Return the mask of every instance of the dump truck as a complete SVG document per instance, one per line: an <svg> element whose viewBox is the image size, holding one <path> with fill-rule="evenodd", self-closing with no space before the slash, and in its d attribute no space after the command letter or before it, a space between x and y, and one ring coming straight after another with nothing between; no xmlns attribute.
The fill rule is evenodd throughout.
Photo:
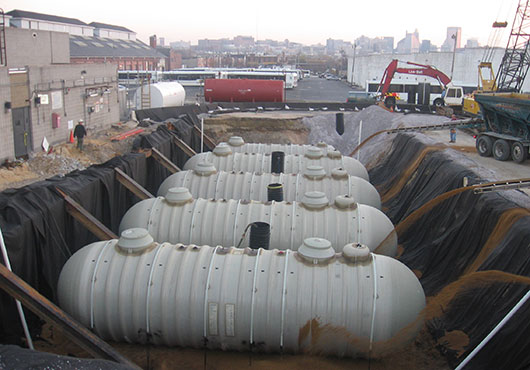
<svg viewBox="0 0 530 370"><path fill-rule="evenodd" d="M486 130L478 135L476 142L476 147L478 154L485 157L492 156L499 161L505 161L511 158L518 163L522 163L528 158L530 146L530 94L510 93L490 93L486 94L475 94L475 100L480 106Z"/></svg>

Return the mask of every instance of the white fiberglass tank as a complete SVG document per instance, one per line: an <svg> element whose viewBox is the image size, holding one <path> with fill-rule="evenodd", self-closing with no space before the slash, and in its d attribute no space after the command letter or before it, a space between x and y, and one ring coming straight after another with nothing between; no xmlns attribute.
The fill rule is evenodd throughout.
<svg viewBox="0 0 530 370"><path fill-rule="evenodd" d="M307 237L318 237L326 239L339 248L349 243L360 243L366 245L372 252L392 256L397 254L397 237L392 223L384 213L373 207L357 203L351 198L339 195L332 206L322 192L307 192L301 202L265 202L234 200L221 200L193 199L187 188L170 188L166 196L142 200L129 209L121 220L120 232L130 228L146 228L157 242L163 242L208 245L237 246L248 241L247 226L256 222L263 222L270 225L270 244L279 249L297 249Z"/></svg>
<svg viewBox="0 0 530 370"><path fill-rule="evenodd" d="M148 89L150 89L150 108L168 107L175 106L183 106L185 99L185 91L182 85L177 82L171 81L173 82L160 82L143 87L144 95L148 95ZM135 94L136 104L138 109L142 109L141 95L142 97L142 87L138 87Z"/></svg>
<svg viewBox="0 0 530 370"><path fill-rule="evenodd" d="M191 157L184 166L184 170L193 170L198 162L208 162L213 164L217 170L225 171L248 172L254 172L258 173L271 172L271 168L272 158L271 154L249 153L233 153L229 146L225 143L216 146L212 152L199 153ZM350 175L357 176L369 181L368 173L365 167L356 159L346 156L342 156L340 152L336 151L328 151L326 156L319 147L311 147L306 150L305 155L285 155L283 164L283 173L302 173L308 166L315 165L323 167L328 175L331 175L331 171L335 168L342 168Z"/></svg>
<svg viewBox="0 0 530 370"><path fill-rule="evenodd" d="M310 166L306 168L303 174L288 174L236 172L217 171L212 163L199 162L193 170L180 171L171 175L163 181L158 190L158 196L165 196L171 187L187 187L194 198L217 199L233 199L265 201L269 200L267 187L271 184L281 184L283 192L283 201L301 201L305 193L309 191L321 191L333 202L338 195L346 195L352 198L357 202L381 209L381 201L380 196L375 187L363 178L349 175L345 170L338 168L331 170L331 176L327 174L322 166Z"/></svg>
<svg viewBox="0 0 530 370"><path fill-rule="evenodd" d="M313 145L301 144L290 144L246 143L242 137L238 136L233 136L225 143L229 146L233 153L239 152L240 153L253 153L270 154L277 151L283 152L286 154L291 154L304 155L307 149L313 147ZM327 155L327 151L335 151L334 147L323 142L318 142L315 146L321 149L324 155Z"/></svg>
<svg viewBox="0 0 530 370"><path fill-rule="evenodd" d="M306 353L351 357L376 356L404 348L417 334L423 324L424 292L418 279L404 264L390 257L371 254L365 246L351 244L340 248L344 252L336 254L328 241L316 238L307 238L297 252L244 248L157 244L143 228L123 231L121 239L93 243L77 251L65 264L59 277L58 298L60 307L105 340L158 345L243 351Z"/></svg>

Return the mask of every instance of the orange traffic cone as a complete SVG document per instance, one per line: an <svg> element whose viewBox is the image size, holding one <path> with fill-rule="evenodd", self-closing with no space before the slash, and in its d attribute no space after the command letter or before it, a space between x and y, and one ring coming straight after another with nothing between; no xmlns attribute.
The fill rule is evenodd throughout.
<svg viewBox="0 0 530 370"><path fill-rule="evenodd" d="M74 143L74 137L72 129L70 133L69 143Z"/></svg>

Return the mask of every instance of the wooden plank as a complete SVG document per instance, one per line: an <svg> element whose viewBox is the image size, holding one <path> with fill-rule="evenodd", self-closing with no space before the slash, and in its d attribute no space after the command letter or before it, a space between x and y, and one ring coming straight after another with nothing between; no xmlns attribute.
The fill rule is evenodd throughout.
<svg viewBox="0 0 530 370"><path fill-rule="evenodd" d="M172 173L180 172L182 170L158 150L156 148L152 148L151 150L151 154L158 162Z"/></svg>
<svg viewBox="0 0 530 370"><path fill-rule="evenodd" d="M190 157L195 156L193 155L198 154L182 140L176 136L174 134L173 138L174 142L180 149L184 151L184 153Z"/></svg>
<svg viewBox="0 0 530 370"><path fill-rule="evenodd" d="M216 147L216 143L213 141L214 140L204 133L203 138L205 144L212 150ZM194 125L193 128L195 133L200 137L201 135L201 129Z"/></svg>
<svg viewBox="0 0 530 370"><path fill-rule="evenodd" d="M153 195L135 181L129 176L120 169L116 167L114 169L116 175L116 179L129 190L139 198L142 200L146 199L153 198Z"/></svg>
<svg viewBox="0 0 530 370"><path fill-rule="evenodd" d="M69 214L73 217L90 231L101 240L117 239L119 237L115 234L92 215L78 203L64 192L58 188L55 189L63 196L66 203L66 207Z"/></svg>
<svg viewBox="0 0 530 370"><path fill-rule="evenodd" d="M78 322L68 314L55 305L15 274L7 269L4 265L0 264L0 287L11 296L19 301L26 307L43 319L48 321L59 327L69 339L75 343L95 357L114 361L129 366L134 369L140 369L138 366L122 355L112 347Z"/></svg>

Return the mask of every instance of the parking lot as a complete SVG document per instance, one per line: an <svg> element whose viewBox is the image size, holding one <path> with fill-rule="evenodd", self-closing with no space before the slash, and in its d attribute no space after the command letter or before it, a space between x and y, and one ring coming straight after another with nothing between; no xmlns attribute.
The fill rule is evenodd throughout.
<svg viewBox="0 0 530 370"><path fill-rule="evenodd" d="M299 83L297 88L285 90L285 102L337 102L342 103L346 101L347 95L351 88L345 80L335 81L313 76L297 82ZM186 103L190 104L203 101L203 87L185 87L186 93Z"/></svg>

